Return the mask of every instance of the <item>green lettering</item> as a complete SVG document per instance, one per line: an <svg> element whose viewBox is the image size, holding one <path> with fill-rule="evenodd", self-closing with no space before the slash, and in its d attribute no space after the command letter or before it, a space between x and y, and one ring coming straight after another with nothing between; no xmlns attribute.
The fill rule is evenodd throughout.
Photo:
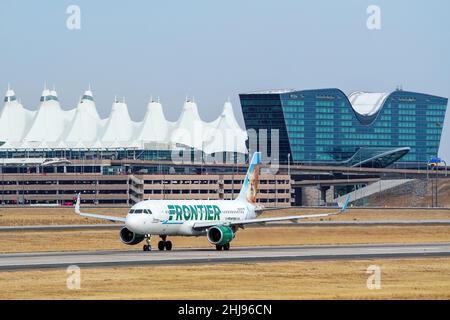
<svg viewBox="0 0 450 320"><path fill-rule="evenodd" d="M212 207L211 205L207 205L206 207L207 215L207 219L205 220L211 220L213 219L212 214L213 213L211 207Z"/></svg>
<svg viewBox="0 0 450 320"><path fill-rule="evenodd" d="M168 205L167 207L169 210L169 220L173 220L173 217L175 213L175 210L173 205Z"/></svg>
<svg viewBox="0 0 450 320"><path fill-rule="evenodd" d="M184 205L183 206L184 220L186 220L186 221L190 219L190 211L188 206Z"/></svg>
<svg viewBox="0 0 450 320"><path fill-rule="evenodd" d="M220 215L221 211L219 207L216 205L211 206L213 207L214 213L214 220L220 220Z"/></svg>
<svg viewBox="0 0 450 320"><path fill-rule="evenodd" d="M175 207L176 215L176 220L182 220L182 210L180 206L176 205L177 206L173 206Z"/></svg>
<svg viewBox="0 0 450 320"><path fill-rule="evenodd" d="M194 206L190 206L191 216L191 220L197 220L198 218L198 209Z"/></svg>
<svg viewBox="0 0 450 320"><path fill-rule="evenodd" d="M197 205L198 209L199 207L200 213L200 219L198 220L203 220L203 206L201 205Z"/></svg>

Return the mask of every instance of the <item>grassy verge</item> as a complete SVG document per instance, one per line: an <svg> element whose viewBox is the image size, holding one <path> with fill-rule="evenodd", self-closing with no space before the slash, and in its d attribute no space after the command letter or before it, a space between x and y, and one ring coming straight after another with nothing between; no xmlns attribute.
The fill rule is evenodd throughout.
<svg viewBox="0 0 450 320"><path fill-rule="evenodd" d="M420 259L341 261L319 261L212 265L192 266L160 266L124 268L87 268L81 270L81 290L68 290L66 284L68 274L63 270L0 272L0 299L223 299L227 300L236 299L450 299L450 258L424 258ZM381 290L371 290L367 289L367 280L369 276L366 272L369 265L378 265L381 269Z"/></svg>

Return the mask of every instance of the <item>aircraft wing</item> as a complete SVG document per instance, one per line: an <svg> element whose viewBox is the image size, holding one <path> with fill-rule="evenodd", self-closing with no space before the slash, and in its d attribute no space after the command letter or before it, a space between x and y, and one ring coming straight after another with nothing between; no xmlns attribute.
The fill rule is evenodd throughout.
<svg viewBox="0 0 450 320"><path fill-rule="evenodd" d="M113 222L125 222L125 218L119 217L102 215L87 213L82 213L80 210L80 194L77 194L77 199L75 207L75 213L81 216L86 217L99 219L106 220Z"/></svg>
<svg viewBox="0 0 450 320"><path fill-rule="evenodd" d="M291 221L296 223L298 220L310 218L315 218L331 216L340 214L346 211L350 197L349 195L345 203L339 211L328 213L302 215L278 217L264 218L241 220L234 221L204 222L194 223L193 228L197 230L206 229L210 227L221 225L228 226L240 226L242 227L249 224L264 224L268 222Z"/></svg>

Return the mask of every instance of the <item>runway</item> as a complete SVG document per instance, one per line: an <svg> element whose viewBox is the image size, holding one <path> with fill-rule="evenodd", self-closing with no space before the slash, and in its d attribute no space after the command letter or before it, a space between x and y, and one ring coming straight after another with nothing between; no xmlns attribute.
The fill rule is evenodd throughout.
<svg viewBox="0 0 450 320"><path fill-rule="evenodd" d="M347 226L415 226L419 225L430 226L441 226L450 225L450 220L443 220L437 219L433 220L427 219L429 220L384 220L362 221L305 221L297 223L287 222L289 223L281 222L276 222L266 223L266 227L312 227ZM18 226L0 226L0 232L36 231L59 231L82 230L104 230L119 229L124 226L121 224L79 224L75 225L40 225ZM262 225L250 225L246 228L259 227Z"/></svg>
<svg viewBox="0 0 450 320"><path fill-rule="evenodd" d="M72 264L81 267L132 266L198 264L238 263L280 261L317 260L324 259L332 260L390 258L424 257L431 256L450 256L450 243L423 243L421 244L383 244L349 245L284 246L246 247L232 247L230 251L217 251L213 248L191 248L175 249L171 251L157 251L145 252L138 250L142 246L133 247L128 251L57 252L49 253L24 253L0 254L0 270L7 271L33 269L56 268L65 268Z"/></svg>

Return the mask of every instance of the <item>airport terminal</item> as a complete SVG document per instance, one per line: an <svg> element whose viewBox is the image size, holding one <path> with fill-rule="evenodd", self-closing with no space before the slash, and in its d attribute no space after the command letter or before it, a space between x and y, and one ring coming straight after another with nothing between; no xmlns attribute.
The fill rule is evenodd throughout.
<svg viewBox="0 0 450 320"><path fill-rule="evenodd" d="M435 206L433 181L428 184L430 173L429 160L437 157L448 99L427 94L405 91L399 88L391 93L354 92L347 96L339 89L295 90L273 90L239 94L246 130L239 126L230 101L225 101L221 115L211 123L202 120L195 101L186 100L178 120L174 122L166 120L162 104L152 99L148 104L144 118L139 122L131 121L126 102L115 99L109 117L100 119L91 87L85 91L76 108L67 110L60 107L57 91L44 88L38 109L34 111L24 107L12 89L8 87L0 115L1 203L6 205L25 204L72 205L77 192L83 192L83 203L95 205L131 205L145 199L233 199L239 191L245 171L250 148L248 132L265 133L268 138L267 148L262 154L270 156L275 142L279 155L279 170L275 174L269 170L263 172L258 201L267 206L307 205L311 206L334 205L343 195L353 192L355 201L364 204L369 196L403 185L422 188L433 193L432 205ZM266 133L275 129L278 133L278 141L271 141ZM174 162L172 156L183 154L186 161ZM436 174L446 177L447 172L434 170Z"/></svg>

